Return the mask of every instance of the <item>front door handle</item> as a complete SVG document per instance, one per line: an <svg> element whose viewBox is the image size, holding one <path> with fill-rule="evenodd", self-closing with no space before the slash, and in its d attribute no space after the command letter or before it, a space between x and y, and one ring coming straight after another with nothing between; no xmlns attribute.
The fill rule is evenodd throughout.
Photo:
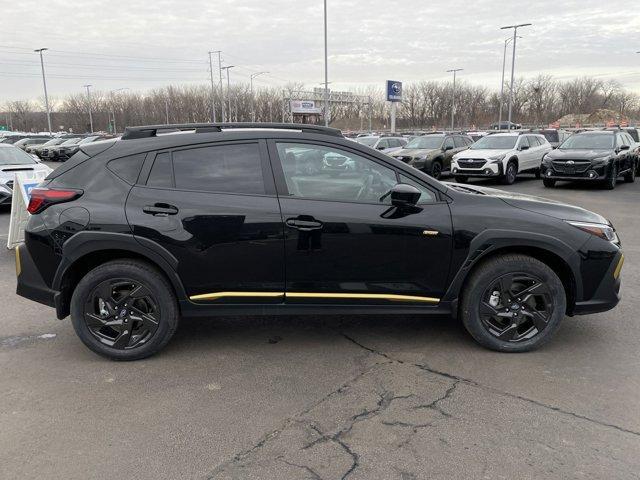
<svg viewBox="0 0 640 480"><path fill-rule="evenodd" d="M172 205L161 203L157 203L153 205L148 205L143 207L143 213L151 215L165 217L169 215L174 215L178 213L178 208Z"/></svg>
<svg viewBox="0 0 640 480"><path fill-rule="evenodd" d="M322 222L316 220L312 217L301 218L300 216L296 218L290 218L285 221L286 225L292 228L302 231L320 230L323 226Z"/></svg>

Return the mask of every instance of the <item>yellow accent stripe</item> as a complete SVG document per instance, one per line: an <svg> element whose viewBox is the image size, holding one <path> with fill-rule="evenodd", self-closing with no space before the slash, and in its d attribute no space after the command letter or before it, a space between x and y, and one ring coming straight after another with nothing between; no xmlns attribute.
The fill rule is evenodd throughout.
<svg viewBox="0 0 640 480"><path fill-rule="evenodd" d="M620 275L624 262L624 256L622 253L621 256L615 269L613 274L614 278L614 279L618 279Z"/></svg>
<svg viewBox="0 0 640 480"><path fill-rule="evenodd" d="M16 276L18 277L21 273L21 261L20 256L19 247L18 245L15 249L15 253L16 259L15 257Z"/></svg>
<svg viewBox="0 0 640 480"><path fill-rule="evenodd" d="M306 298L346 299L378 300L401 301L409 301L429 303L439 303L440 299L432 297L392 294L368 294L346 293L321 293L299 292L216 292L212 293L191 296L190 300L215 300L226 297L271 297Z"/></svg>

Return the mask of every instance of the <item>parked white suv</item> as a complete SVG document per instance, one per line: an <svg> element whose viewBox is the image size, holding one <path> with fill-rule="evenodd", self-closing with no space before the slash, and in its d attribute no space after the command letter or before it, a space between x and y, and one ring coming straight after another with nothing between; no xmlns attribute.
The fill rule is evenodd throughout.
<svg viewBox="0 0 640 480"><path fill-rule="evenodd" d="M510 132L487 135L476 142L468 149L453 156L451 170L457 182L466 183L469 177L494 177L506 184L512 184L519 172L533 171L539 179L541 162L544 155L553 148L543 135L539 134L520 132Z"/></svg>

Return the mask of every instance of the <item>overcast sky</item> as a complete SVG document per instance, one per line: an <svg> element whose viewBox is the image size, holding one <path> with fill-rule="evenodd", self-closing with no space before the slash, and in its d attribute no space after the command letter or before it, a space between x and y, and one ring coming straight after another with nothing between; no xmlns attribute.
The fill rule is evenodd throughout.
<svg viewBox="0 0 640 480"><path fill-rule="evenodd" d="M169 84L189 84L209 82L207 50L222 50L223 63L237 66L231 71L231 82L247 81L251 72L266 70L272 73L256 79L256 86L278 86L290 81L301 81L311 88L323 81L323 33L322 0L91 0L6 0L0 9L0 104L13 99L36 98L42 95L39 60L34 48L48 47L45 58L50 96L81 91L84 84L92 84L95 90L126 88L140 91ZM449 79L444 70L461 67L460 80L499 89L504 37L509 36L500 26L528 22L534 25L521 30L516 59L516 76L531 77L544 72L562 79L585 75L617 80L630 89L640 93L640 39L640 5L633 1L591 0L471 1L401 0L329 0L329 74L333 89L345 90L360 85L382 85L386 79L409 81Z"/></svg>

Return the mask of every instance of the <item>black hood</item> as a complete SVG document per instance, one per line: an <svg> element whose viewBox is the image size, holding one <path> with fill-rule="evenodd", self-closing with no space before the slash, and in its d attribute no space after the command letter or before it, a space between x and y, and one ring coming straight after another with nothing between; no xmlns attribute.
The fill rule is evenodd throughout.
<svg viewBox="0 0 640 480"><path fill-rule="evenodd" d="M559 160L561 161L565 159L590 161L594 159L608 156L613 154L613 150L596 150L574 149L555 149L547 154L547 158L554 160Z"/></svg>
<svg viewBox="0 0 640 480"><path fill-rule="evenodd" d="M610 223L607 219L598 214L582 208L557 201L535 196L515 193L492 188L473 185L462 185L447 183L447 186L457 191L467 191L467 193L474 193L498 198L511 206L525 210L549 216L557 219L564 220L608 224Z"/></svg>

